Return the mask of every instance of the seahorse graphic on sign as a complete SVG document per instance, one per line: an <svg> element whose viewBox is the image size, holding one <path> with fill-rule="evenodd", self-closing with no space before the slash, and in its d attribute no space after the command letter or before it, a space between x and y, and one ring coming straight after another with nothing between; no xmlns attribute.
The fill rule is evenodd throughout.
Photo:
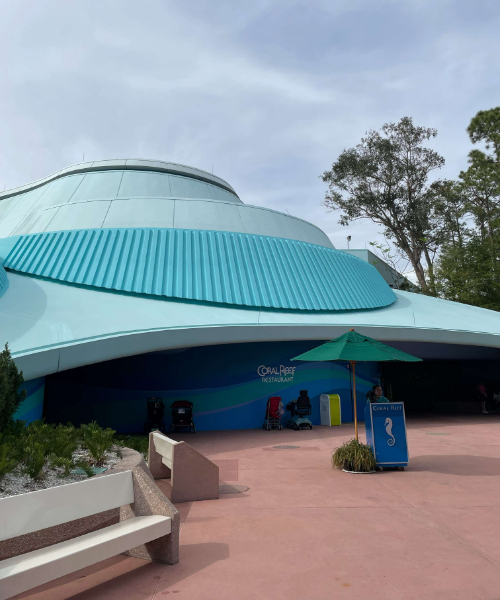
<svg viewBox="0 0 500 600"><path fill-rule="evenodd" d="M389 438L387 442L389 446L393 446L395 443L395 438L393 434L392 435L392 430L393 422L391 418L387 417L385 421L385 423L386 431L389 436Z"/></svg>

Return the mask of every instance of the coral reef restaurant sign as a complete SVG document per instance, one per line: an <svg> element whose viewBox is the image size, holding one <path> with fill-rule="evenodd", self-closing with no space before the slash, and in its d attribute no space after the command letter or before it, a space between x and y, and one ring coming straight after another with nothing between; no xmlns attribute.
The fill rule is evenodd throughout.
<svg viewBox="0 0 500 600"><path fill-rule="evenodd" d="M293 382L294 378L294 374L297 367L287 367L283 365L272 367L262 365L258 367L257 372L263 383L286 383Z"/></svg>

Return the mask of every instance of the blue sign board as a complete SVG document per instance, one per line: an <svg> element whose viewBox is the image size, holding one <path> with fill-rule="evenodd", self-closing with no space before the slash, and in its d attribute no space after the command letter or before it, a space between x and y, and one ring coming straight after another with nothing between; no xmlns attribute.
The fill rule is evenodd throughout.
<svg viewBox="0 0 500 600"><path fill-rule="evenodd" d="M378 466L395 467L399 466L403 467L408 465L408 454L404 406L402 402L395 403L367 403L365 410L365 421L367 440L367 444L372 447Z"/></svg>

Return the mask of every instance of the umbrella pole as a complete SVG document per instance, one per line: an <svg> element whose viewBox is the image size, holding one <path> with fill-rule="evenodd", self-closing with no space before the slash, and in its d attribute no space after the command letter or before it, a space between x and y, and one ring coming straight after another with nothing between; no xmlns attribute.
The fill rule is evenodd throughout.
<svg viewBox="0 0 500 600"><path fill-rule="evenodd" d="M357 442L358 440L358 434L357 411L356 391L355 374L355 369L356 361L350 361L350 363L352 367L352 377L354 408L354 414L355 434L355 438Z"/></svg>

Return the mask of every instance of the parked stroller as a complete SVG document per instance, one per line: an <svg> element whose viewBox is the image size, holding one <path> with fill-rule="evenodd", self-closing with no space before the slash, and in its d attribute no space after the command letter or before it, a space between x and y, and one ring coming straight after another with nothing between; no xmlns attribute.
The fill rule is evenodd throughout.
<svg viewBox="0 0 500 600"><path fill-rule="evenodd" d="M169 432L172 433L177 428L188 427L190 433L193 429L193 433L197 433L195 427L193 420L193 404L189 401L176 401L171 405L172 413L172 423Z"/></svg>
<svg viewBox="0 0 500 600"><path fill-rule="evenodd" d="M291 417L287 422L287 426L296 430L303 429L312 429L313 427L312 423L308 417L312 411L311 403L309 398L307 390L301 390L299 397L295 400L287 404L286 409L291 412Z"/></svg>
<svg viewBox="0 0 500 600"><path fill-rule="evenodd" d="M162 398L149 398L147 402L147 422L144 426L144 433L147 434L154 430L159 430L165 433L165 426L164 417L165 407Z"/></svg>
<svg viewBox="0 0 500 600"><path fill-rule="evenodd" d="M282 428L281 421L281 417L283 413L282 407L283 405L282 398L278 396L274 396L269 398L267 402L265 420L262 427L268 431L271 429L276 428L280 431Z"/></svg>

